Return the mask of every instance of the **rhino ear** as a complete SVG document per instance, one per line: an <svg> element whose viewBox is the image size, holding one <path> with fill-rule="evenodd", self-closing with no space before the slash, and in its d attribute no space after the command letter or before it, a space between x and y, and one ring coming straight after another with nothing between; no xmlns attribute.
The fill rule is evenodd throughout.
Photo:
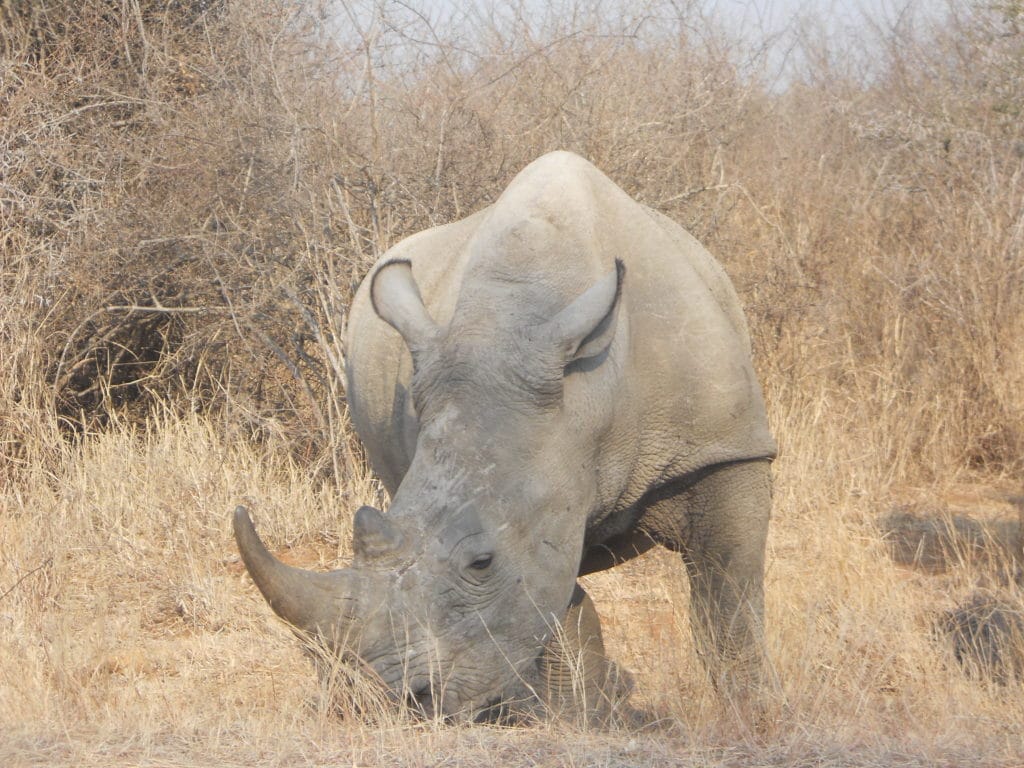
<svg viewBox="0 0 1024 768"><path fill-rule="evenodd" d="M616 259L616 268L584 292L547 323L548 336L564 350L566 364L599 355L607 349L613 340L625 269L621 260Z"/></svg>
<svg viewBox="0 0 1024 768"><path fill-rule="evenodd" d="M399 332L411 350L421 347L437 334L437 327L427 311L412 273L411 261L405 260L392 260L379 267L372 278L370 289L371 302L377 315Z"/></svg>

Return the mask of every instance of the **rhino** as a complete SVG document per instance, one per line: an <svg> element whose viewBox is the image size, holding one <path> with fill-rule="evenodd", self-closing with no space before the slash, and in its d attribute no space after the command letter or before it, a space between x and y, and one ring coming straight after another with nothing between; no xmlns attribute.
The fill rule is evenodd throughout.
<svg viewBox="0 0 1024 768"><path fill-rule="evenodd" d="M770 463L776 454L740 301L723 269L697 240L666 216L637 202L588 161L570 152L545 154L521 170L493 204L461 220L412 235L386 252L365 277L351 303L346 344L347 399L352 423L391 501L387 514L365 505L354 514L352 566L324 574L281 564L262 546L244 509L235 512L236 537L248 571L276 614L324 644L343 663L361 663L397 696L441 716L474 718L506 700L535 691L550 644L578 592L577 577L613 567L659 544L681 554L689 576L691 629L713 684L738 693L763 685L768 671L763 638L763 573L771 500Z"/></svg>

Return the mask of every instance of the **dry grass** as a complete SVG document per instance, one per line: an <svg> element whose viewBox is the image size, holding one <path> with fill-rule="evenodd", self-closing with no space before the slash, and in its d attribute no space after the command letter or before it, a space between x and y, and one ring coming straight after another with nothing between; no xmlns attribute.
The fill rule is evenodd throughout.
<svg viewBox="0 0 1024 768"><path fill-rule="evenodd" d="M936 623L980 588L1020 604L1021 539L987 549L986 538L1024 519L1024 144L1024 23L1019 4L952 5L939 24L875 30L870 78L846 72L804 36L802 76L780 92L743 73L747 53L679 2L601 15L573 2L545 17L515 4L465 18L428 17L401 6L232 2L18 3L0 3L0 670L1 765L904 765L1019 765L1024 754L1024 684L963 675ZM345 423L342 385L344 312L354 284L375 256L404 235L484 206L526 162L554 147L586 154L636 197L680 220L722 259L745 300L775 432L780 441L768 577L768 641L785 696L774 720L752 733L713 697L691 648L682 564L664 552L588 580L612 655L637 677L633 700L644 720L595 731L560 722L517 729L412 722L386 709L370 720L338 715L338 692L319 683L297 640L273 618L238 563L227 513L246 501L272 547L288 561L321 568L347 561L352 509L382 500ZM943 550L941 568L895 563L881 528L894 509L937 510L937 519L978 518L981 534Z"/></svg>

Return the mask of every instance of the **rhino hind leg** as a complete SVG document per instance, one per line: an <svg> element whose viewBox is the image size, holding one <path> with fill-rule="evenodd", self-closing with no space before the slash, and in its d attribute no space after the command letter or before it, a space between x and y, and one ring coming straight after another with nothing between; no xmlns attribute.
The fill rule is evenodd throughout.
<svg viewBox="0 0 1024 768"><path fill-rule="evenodd" d="M547 644L539 662L541 677L538 692L547 711L556 717L569 717L584 723L606 722L624 703L632 690L632 677L607 657L598 614L592 600L582 587L577 585L561 627Z"/></svg>

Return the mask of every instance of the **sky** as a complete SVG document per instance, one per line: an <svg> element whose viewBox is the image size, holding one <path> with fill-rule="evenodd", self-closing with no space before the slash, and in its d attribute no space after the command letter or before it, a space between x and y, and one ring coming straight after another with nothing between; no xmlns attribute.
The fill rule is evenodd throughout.
<svg viewBox="0 0 1024 768"><path fill-rule="evenodd" d="M760 77L769 89L784 89L800 70L802 46L797 41L809 42L816 51L827 48L832 61L854 77L870 78L871 63L878 59L865 48L866 30L877 34L942 13L949 3L964 3L972 0L647 0L655 14L688 19L684 26L699 35L705 19L709 29L721 29L749 44L738 49L746 60L735 63ZM626 0L342 0L348 17L339 20L340 28L371 27L370 19L381 6L411 22L409 40L430 39L430 25L461 18L496 18L532 16L538 23L580 10L607 16L611 22L623 8L640 14L644 4ZM858 45L843 45L859 38Z"/></svg>
<svg viewBox="0 0 1024 768"><path fill-rule="evenodd" d="M930 3L934 7L942 6L943 0L700 0L706 13L719 20L731 31L751 40L773 38L777 40L777 59L786 50L793 37L802 33L826 37L840 48L843 39L859 34L875 25L883 29L894 27L912 9L916 12Z"/></svg>
<svg viewBox="0 0 1024 768"><path fill-rule="evenodd" d="M802 16L814 15L830 19L838 26L859 26L865 17L876 18L897 15L905 4L890 0L704 0L703 4L705 8L725 19L731 19L754 29L763 29L770 32L777 32Z"/></svg>
<svg viewBox="0 0 1024 768"><path fill-rule="evenodd" d="M861 57L865 76L869 76L870 54L865 52L863 41L870 38L870 32L883 34L910 24L919 25L940 17L948 8L949 4L966 0L699 0L703 11L710 17L719 21L730 31L749 41L773 40L769 56L758 60L758 66L766 67L769 81L774 81L774 87L781 88L791 81L794 69L799 69L799 56L793 44L800 36L818 41L827 40L834 59L840 64L849 41L858 39L862 42L855 47Z"/></svg>

